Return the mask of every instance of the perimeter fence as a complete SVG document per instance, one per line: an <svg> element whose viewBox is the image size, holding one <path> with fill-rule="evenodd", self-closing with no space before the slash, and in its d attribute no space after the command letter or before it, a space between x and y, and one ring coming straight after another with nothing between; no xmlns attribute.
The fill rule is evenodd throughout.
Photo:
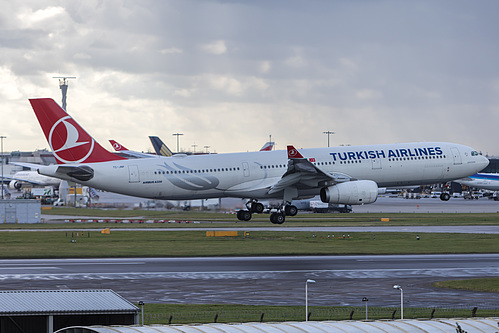
<svg viewBox="0 0 499 333"><path fill-rule="evenodd" d="M199 323L217 323L264 322L305 321L305 310L304 309L267 309L263 311L253 310L238 310L202 311L194 312L186 311L182 312L160 313L145 313L145 324L176 324ZM460 318L481 317L499 317L499 304L494 305L472 306L464 306L456 308L438 308L434 307L422 308L409 308L404 307L404 319ZM309 309L308 319L314 321L324 321L329 320L333 321L350 320L366 320L366 307L335 307L314 309L313 307ZM401 314L400 308L392 307L369 307L367 313L367 320L396 319L400 319Z"/></svg>

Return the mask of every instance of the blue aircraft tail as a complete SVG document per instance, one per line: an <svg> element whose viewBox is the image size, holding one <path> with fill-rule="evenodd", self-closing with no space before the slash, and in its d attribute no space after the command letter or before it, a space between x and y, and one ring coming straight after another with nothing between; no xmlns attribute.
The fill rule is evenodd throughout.
<svg viewBox="0 0 499 333"><path fill-rule="evenodd" d="M168 157L173 155L173 154L170 149L166 146L160 138L156 136L149 136L149 138L157 155L165 156Z"/></svg>

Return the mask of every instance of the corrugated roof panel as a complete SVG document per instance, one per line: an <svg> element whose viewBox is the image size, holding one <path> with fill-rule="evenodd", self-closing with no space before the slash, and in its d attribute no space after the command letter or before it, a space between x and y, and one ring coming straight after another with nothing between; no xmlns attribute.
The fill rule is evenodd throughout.
<svg viewBox="0 0 499 333"><path fill-rule="evenodd" d="M445 321L449 323L456 329L458 322L462 329L466 331L475 331L482 330L483 332L487 332L494 328L494 332L499 331L499 322L491 319L450 319Z"/></svg>
<svg viewBox="0 0 499 333"><path fill-rule="evenodd" d="M28 290L26 291L0 291L0 314L52 313L69 312L84 312L88 313L109 312L136 312L140 309L113 291L111 290Z"/></svg>
<svg viewBox="0 0 499 333"><path fill-rule="evenodd" d="M176 325L164 326L158 325L139 327L141 326L116 327L112 327L113 330L107 330L110 328L96 326L92 327L86 327L90 332L103 333L133 333L137 332L144 333L176 333L180 332L189 333L198 333L227 332L232 333L249 332L265 332L278 333L282 332L293 333L295 332L300 333L306 332L311 333L327 332L331 333L360 332L379 332L392 333L415 332L435 333L436 332L455 332L458 322L462 329L469 333L486 332L494 333L498 331L498 326L499 318L478 318L474 319L450 319L416 320L374 321L344 321L336 322L332 321L318 322L299 322L263 323L219 324L191 325Z"/></svg>

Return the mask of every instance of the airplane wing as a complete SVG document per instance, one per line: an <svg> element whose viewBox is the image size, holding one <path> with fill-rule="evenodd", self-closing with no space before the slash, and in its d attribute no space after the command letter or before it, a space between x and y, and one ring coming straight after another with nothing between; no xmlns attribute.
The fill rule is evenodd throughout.
<svg viewBox="0 0 499 333"><path fill-rule="evenodd" d="M4 175L3 178L6 179L21 181L27 183L33 184L36 185L46 185L46 182L39 182L34 180L22 178L20 177L13 177Z"/></svg>
<svg viewBox="0 0 499 333"><path fill-rule="evenodd" d="M159 157L156 155L128 150L128 149L117 142L118 141L113 140L109 140L115 151L137 158L148 158Z"/></svg>
<svg viewBox="0 0 499 333"><path fill-rule="evenodd" d="M38 170L39 168L40 167L44 165L32 163L20 162L9 162L9 164L17 165L20 166L28 168L32 170Z"/></svg>
<svg viewBox="0 0 499 333"><path fill-rule="evenodd" d="M269 189L268 194L276 193L290 187L294 187L299 189L306 188L312 188L322 186L330 186L342 182L356 180L346 174L340 173L325 173L306 158L301 155L297 149L292 146L287 146L288 158L288 169L278 182Z"/></svg>

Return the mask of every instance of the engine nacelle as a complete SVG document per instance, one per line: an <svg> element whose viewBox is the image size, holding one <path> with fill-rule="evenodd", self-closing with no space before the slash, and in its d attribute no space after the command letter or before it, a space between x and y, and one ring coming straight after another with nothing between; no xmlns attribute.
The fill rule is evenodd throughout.
<svg viewBox="0 0 499 333"><path fill-rule="evenodd" d="M11 180L9 184L9 188L14 189L20 190L22 186L22 182L17 180Z"/></svg>
<svg viewBox="0 0 499 333"><path fill-rule="evenodd" d="M321 189L320 194L321 201L325 203L344 204L354 205L367 204L375 202L378 194L378 187L375 181L367 180L360 180L358 181L353 181L345 182Z"/></svg>

